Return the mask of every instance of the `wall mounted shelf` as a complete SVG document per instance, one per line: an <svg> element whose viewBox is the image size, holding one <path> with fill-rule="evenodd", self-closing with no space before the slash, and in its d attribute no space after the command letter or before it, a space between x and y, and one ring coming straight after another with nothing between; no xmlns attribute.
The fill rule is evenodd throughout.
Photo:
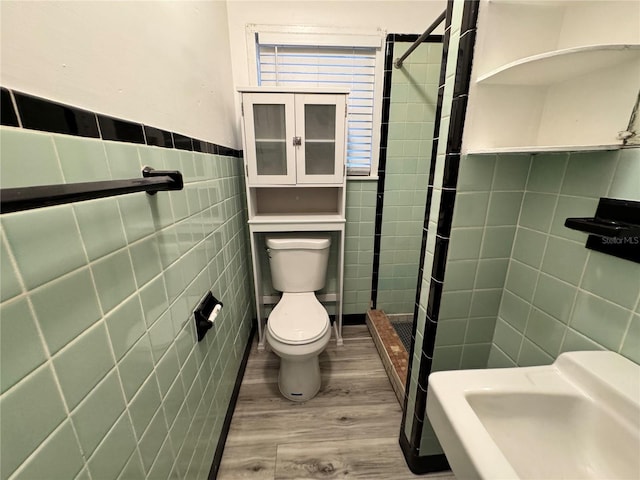
<svg viewBox="0 0 640 480"><path fill-rule="evenodd" d="M584 145L564 145L542 146L526 146L508 147L486 148L470 149L465 153L472 154L488 154L511 153L556 153L590 151L607 151L620 149L622 146L618 144L608 145L592 144L586 144Z"/></svg>
<svg viewBox="0 0 640 480"><path fill-rule="evenodd" d="M490 85L508 85L537 86L548 85L578 78L601 69L608 69L627 62L631 62L640 59L640 45L596 45L572 48L554 51L528 57L512 62L478 77L476 83Z"/></svg>
<svg viewBox="0 0 640 480"><path fill-rule="evenodd" d="M335 214L324 214L312 213L303 215L295 214L260 215L255 216L247 222L250 224L276 224L280 223L285 224L316 224L332 222L335 223L345 223L346 219L345 218Z"/></svg>
<svg viewBox="0 0 640 480"><path fill-rule="evenodd" d="M640 72L640 4L633 2L599 0L570 2L551 0L543 2L481 0L480 5L473 66L462 149L462 153L542 152L616 149L624 145L626 136L620 133L628 129L632 112L637 101Z"/></svg>
<svg viewBox="0 0 640 480"><path fill-rule="evenodd" d="M576 0L488 0L488 3L495 5L512 5L534 7L544 7L548 8L553 7L559 7L570 6L576 2Z"/></svg>

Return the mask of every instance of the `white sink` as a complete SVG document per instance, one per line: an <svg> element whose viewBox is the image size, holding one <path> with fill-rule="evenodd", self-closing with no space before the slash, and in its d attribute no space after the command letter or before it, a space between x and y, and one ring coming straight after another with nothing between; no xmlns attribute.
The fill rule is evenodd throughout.
<svg viewBox="0 0 640 480"><path fill-rule="evenodd" d="M563 354L550 366L518 368L435 372L429 378L429 390L427 398L427 414L456 477L460 480L473 479L625 479L640 479L640 366L613 352L572 352Z"/></svg>

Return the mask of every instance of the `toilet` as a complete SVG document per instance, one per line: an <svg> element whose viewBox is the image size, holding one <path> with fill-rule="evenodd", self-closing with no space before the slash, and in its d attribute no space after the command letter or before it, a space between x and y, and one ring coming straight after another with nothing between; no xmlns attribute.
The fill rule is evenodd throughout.
<svg viewBox="0 0 640 480"><path fill-rule="evenodd" d="M273 287L282 293L282 297L269 315L266 330L266 341L276 355L281 358L278 381L279 389L283 396L293 401L302 402L312 398L320 391L321 380L318 356L324 351L331 337L331 326L327 312L314 293L324 287L331 241L329 237L315 236L311 237L303 236L267 236L266 243Z"/></svg>

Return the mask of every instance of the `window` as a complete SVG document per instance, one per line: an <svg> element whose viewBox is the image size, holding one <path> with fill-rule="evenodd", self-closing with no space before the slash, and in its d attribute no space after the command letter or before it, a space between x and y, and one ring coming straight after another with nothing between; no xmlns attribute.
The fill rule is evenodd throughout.
<svg viewBox="0 0 640 480"><path fill-rule="evenodd" d="M350 89L347 114L347 172L349 176L376 176L379 150L381 92L382 88L382 33L378 32L374 35L367 35L320 32L291 32L291 27L270 27L268 31L257 29L253 31L256 63L255 80L258 85L271 86L324 87L342 87ZM273 33L273 29L283 30Z"/></svg>

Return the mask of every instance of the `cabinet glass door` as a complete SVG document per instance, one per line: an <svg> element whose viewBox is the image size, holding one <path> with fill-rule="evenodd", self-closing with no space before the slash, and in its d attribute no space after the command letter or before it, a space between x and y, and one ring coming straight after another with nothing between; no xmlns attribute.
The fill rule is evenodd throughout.
<svg viewBox="0 0 640 480"><path fill-rule="evenodd" d="M344 123L343 118L345 114L345 101L344 96L336 95L296 95L296 120L298 133L301 137L301 145L298 149L297 156L297 175L299 183L340 183L343 177Z"/></svg>
<svg viewBox="0 0 640 480"><path fill-rule="evenodd" d="M243 108L246 119L245 123L248 151L246 152L248 169L249 184L295 184L295 154L293 143L294 117L294 103L291 95L278 95L244 94L243 99Z"/></svg>

